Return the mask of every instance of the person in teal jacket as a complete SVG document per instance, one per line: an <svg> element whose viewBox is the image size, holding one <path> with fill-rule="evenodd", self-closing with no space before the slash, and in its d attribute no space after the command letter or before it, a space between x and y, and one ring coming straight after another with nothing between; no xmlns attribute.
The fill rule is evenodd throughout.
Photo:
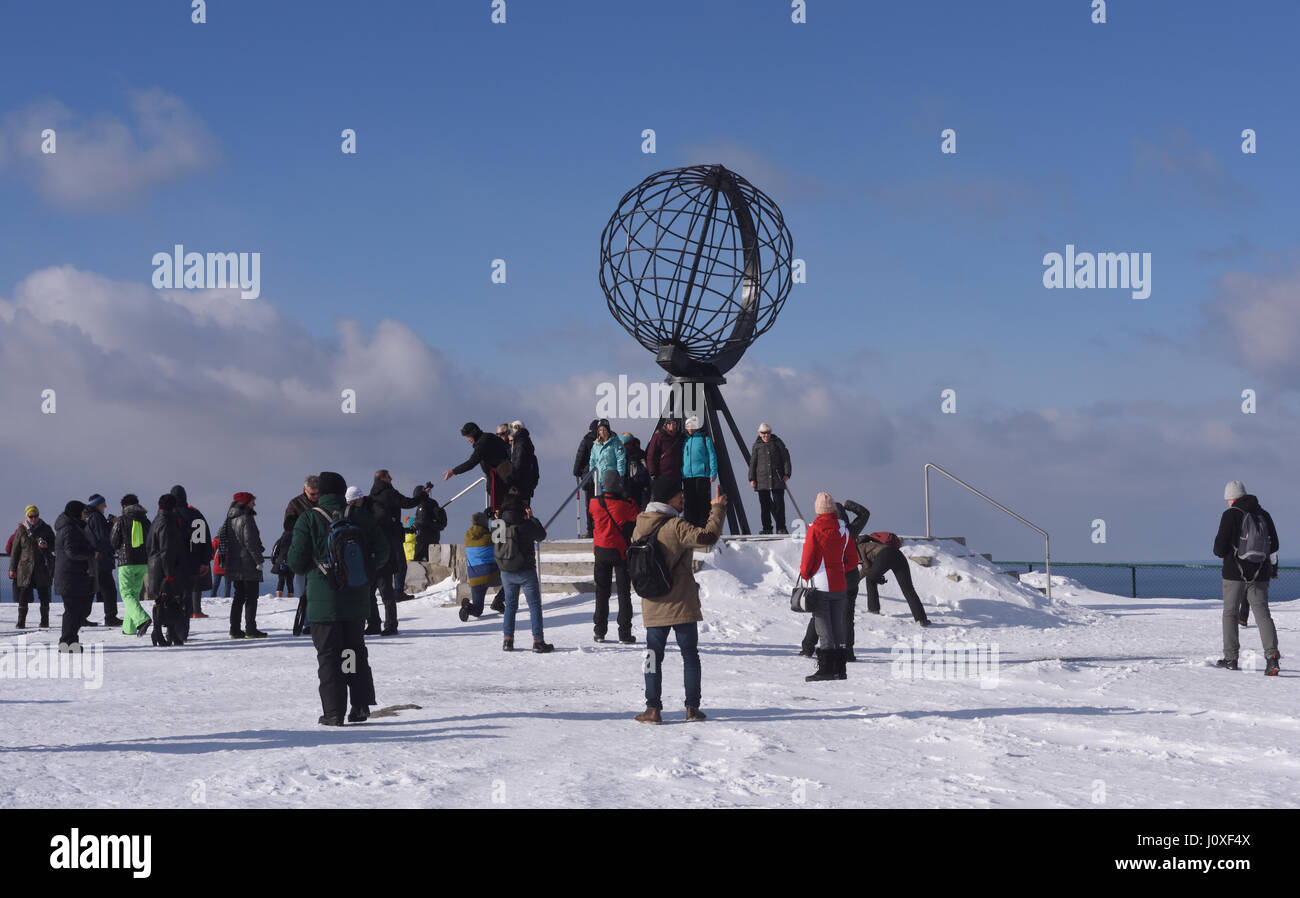
<svg viewBox="0 0 1300 898"><path fill-rule="evenodd" d="M626 450L619 436L614 434L607 419L599 419L597 430L597 439L593 442L590 456L589 469L594 471L592 482L598 486L604 482L605 472L612 470L617 472L621 479L626 475L627 465Z"/></svg>
<svg viewBox="0 0 1300 898"><path fill-rule="evenodd" d="M711 485L717 478L717 457L712 439L701 430L699 418L691 415L685 422L686 437L682 449L682 468L684 503L683 518L697 528L707 525L712 500Z"/></svg>
<svg viewBox="0 0 1300 898"><path fill-rule="evenodd" d="M345 498L347 485L342 476L332 471L319 474L320 494L317 506L297 516L287 560L294 573L306 575L308 610L312 640L317 650L319 690L323 711L318 723L331 726L343 726L344 707L351 693L351 710L347 717L348 722L359 723L369 718L369 706L376 704L373 680L363 633L369 608L368 588L364 585L353 589L334 590L317 564L328 562L326 539L332 517L345 514L362 530L362 541L369 557L369 573L377 571L389 560L390 542L374 518L363 508L347 505Z"/></svg>

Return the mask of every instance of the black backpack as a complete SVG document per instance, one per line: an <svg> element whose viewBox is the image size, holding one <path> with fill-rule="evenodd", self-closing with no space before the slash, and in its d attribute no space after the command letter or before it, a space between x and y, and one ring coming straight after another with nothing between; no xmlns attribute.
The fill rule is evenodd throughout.
<svg viewBox="0 0 1300 898"><path fill-rule="evenodd" d="M371 563L365 548L362 529L350 515L352 507L348 505L342 514L333 514L318 506L312 509L318 512L328 521L325 541L327 562L316 561L317 566L331 588L336 592L366 587L371 581Z"/></svg>
<svg viewBox="0 0 1300 898"><path fill-rule="evenodd" d="M649 533L637 540L630 542L627 553L627 568L632 587L639 597L651 599L663 597L672 591L672 568L666 561L663 548L657 539L658 532L673 516L665 516Z"/></svg>

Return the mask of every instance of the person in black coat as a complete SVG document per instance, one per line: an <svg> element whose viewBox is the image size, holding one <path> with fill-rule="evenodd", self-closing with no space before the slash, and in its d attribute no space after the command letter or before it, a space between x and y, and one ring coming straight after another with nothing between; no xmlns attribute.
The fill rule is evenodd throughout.
<svg viewBox="0 0 1300 898"><path fill-rule="evenodd" d="M535 449L530 433L520 420L511 423L510 447L511 453L510 459L512 466L511 485L523 506L530 506L540 479L540 471Z"/></svg>
<svg viewBox="0 0 1300 898"><path fill-rule="evenodd" d="M447 526L447 516L445 511L429 494L430 483L415 487L415 495L418 500L414 516L414 530L416 538L414 557L416 561L422 563L428 561L428 546L440 542L441 531Z"/></svg>
<svg viewBox="0 0 1300 898"><path fill-rule="evenodd" d="M103 606L105 617L104 626L121 627L123 622L117 615L117 592L113 570L115 555L110 538L112 525L116 518L109 519L104 513L107 507L106 499L101 494L93 494L87 501L86 533L94 546L97 556L96 594Z"/></svg>
<svg viewBox="0 0 1300 898"><path fill-rule="evenodd" d="M256 626L259 585L263 580L262 559L264 548L256 520L255 495L242 490L234 495L218 537L225 557L224 565L229 581L235 585L230 614L230 636L235 639L248 638L264 638L268 635ZM241 610L244 618L244 628L240 627Z"/></svg>
<svg viewBox="0 0 1300 898"><path fill-rule="evenodd" d="M467 460L443 473L444 482L455 476L466 472L478 464L487 479L489 506L493 513L500 509L506 500L508 487L508 475L503 473L502 463L508 464L510 459L510 449L507 443L494 433L484 433L474 422L468 422L461 428L461 434L473 447L471 455Z"/></svg>
<svg viewBox="0 0 1300 898"><path fill-rule="evenodd" d="M591 460L590 458L592 446L597 438L599 419L593 419L589 425L589 431L585 434L580 442L576 452L573 468L573 475L578 478L585 477L590 469ZM597 484L594 483L594 475L583 484L582 491L585 495L583 506L586 510L586 527L583 538L589 539L593 538L594 523L590 510L590 502L595 496Z"/></svg>
<svg viewBox="0 0 1300 898"><path fill-rule="evenodd" d="M205 591L212 588L211 571L210 567L213 551L211 543L212 535L205 517L198 509L189 504L185 487L176 484L170 491L176 502L176 511L181 517L189 533L188 558L189 597L190 613L187 619L208 617L202 610L202 596ZM183 626L188 637L188 622Z"/></svg>
<svg viewBox="0 0 1300 898"><path fill-rule="evenodd" d="M390 545L389 557L377 572L380 595L384 606L384 625L380 635L389 636L398 633L398 621L396 608L397 598L404 590L407 564L403 547L404 535L400 519L402 509L415 507L419 501L418 496L408 497L400 493L392 484L392 478L387 468L376 471L369 497L371 501L370 509Z"/></svg>
<svg viewBox="0 0 1300 898"><path fill-rule="evenodd" d="M65 505L64 511L55 521L55 548L54 591L63 599L63 610L59 652L80 652L79 633L91 609L97 563L94 546L85 529L86 505L73 499Z"/></svg>
<svg viewBox="0 0 1300 898"><path fill-rule="evenodd" d="M748 477L751 487L757 491L760 502L761 533L766 534L772 533L772 523L775 522L775 533L787 534L785 518L785 497L786 483L792 474L790 455L782 440L772 433L770 426L765 422L760 424L758 435L751 450Z"/></svg>
<svg viewBox="0 0 1300 898"><path fill-rule="evenodd" d="M1224 657L1218 663L1219 667L1236 670L1239 647L1239 614L1242 604L1254 612L1266 661L1266 675L1277 675L1279 668L1278 637L1268 604L1269 581L1275 572L1273 559L1279 549L1278 535L1271 515L1262 508L1256 496L1247 493L1241 481L1231 481L1225 488L1224 498L1229 507L1223 512L1213 546L1214 555L1223 559L1221 573L1224 604L1222 626ZM1261 562L1238 558L1243 526L1247 518L1262 523L1261 531L1267 542L1265 557Z"/></svg>
<svg viewBox="0 0 1300 898"><path fill-rule="evenodd" d="M190 542L190 528L173 492L159 496L158 514L150 525L147 539L148 553L148 595L154 599L152 641L155 646L181 646L188 639L192 588L191 570L193 566Z"/></svg>

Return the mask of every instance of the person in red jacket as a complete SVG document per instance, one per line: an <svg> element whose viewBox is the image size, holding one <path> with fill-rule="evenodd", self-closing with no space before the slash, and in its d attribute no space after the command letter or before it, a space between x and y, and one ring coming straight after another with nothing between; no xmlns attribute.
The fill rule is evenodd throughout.
<svg viewBox="0 0 1300 898"><path fill-rule="evenodd" d="M809 682L846 678L846 634L845 611L847 586L846 571L858 567L859 558L855 541L838 515L833 498L827 492L819 492L815 501L816 518L806 532L800 572L820 594L814 613L819 639L817 672L805 678Z"/></svg>
<svg viewBox="0 0 1300 898"><path fill-rule="evenodd" d="M612 579L616 581L618 600L617 628L619 643L632 645L637 641L631 632L632 608L627 562L628 541L641 510L635 501L623 495L623 481L616 470L607 470L604 475L601 494L589 501L589 511L594 524L593 537L595 595L594 642L603 643L607 632Z"/></svg>
<svg viewBox="0 0 1300 898"><path fill-rule="evenodd" d="M219 545L219 537L214 536L211 541L213 550L212 565L213 586L211 598L215 599L221 586L222 578L226 576L226 571L220 564L217 557L217 553ZM230 598L231 594L231 582L230 578L226 577L225 598Z"/></svg>

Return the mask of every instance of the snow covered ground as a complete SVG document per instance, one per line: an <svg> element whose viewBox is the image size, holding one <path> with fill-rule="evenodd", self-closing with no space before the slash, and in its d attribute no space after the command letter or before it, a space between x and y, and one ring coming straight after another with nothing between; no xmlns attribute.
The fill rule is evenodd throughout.
<svg viewBox="0 0 1300 898"><path fill-rule="evenodd" d="M713 554L700 574L706 619L701 632L706 723L686 725L682 720L680 662L671 643L665 663L665 726L655 728L630 720L643 706L641 647L591 643L592 596L547 597L546 619L555 654L502 653L499 615L461 624L444 583L401 605L401 636L369 641L380 703L421 707L341 729L319 727L314 651L308 639L289 635L294 602L263 597L259 620L268 640L227 640L227 601L204 601L213 618L196 622L192 644L161 650L101 628L87 631L86 643L103 640L101 685L58 679L0 678L0 807L576 806L1255 807L1300 805L1300 678L1287 666L1300 622L1300 602L1274 601L1283 657L1281 678L1209 667L1220 656L1218 603L1189 600L1131 599L1092 592L1055 577L1053 602L951 543L906 545L906 555L936 555L933 567L911 569L936 627L915 626L892 582L882 589L885 615L872 617L859 597L857 663L845 682L804 683L813 663L794 654L807 618L788 612L788 591L801 546L793 540L727 544ZM0 606L0 649L13 653L21 633L33 644L56 638L56 631L15 631L16 605ZM1254 622L1242 635L1243 663L1260 648ZM519 641L527 645L527 613L519 617Z"/></svg>

